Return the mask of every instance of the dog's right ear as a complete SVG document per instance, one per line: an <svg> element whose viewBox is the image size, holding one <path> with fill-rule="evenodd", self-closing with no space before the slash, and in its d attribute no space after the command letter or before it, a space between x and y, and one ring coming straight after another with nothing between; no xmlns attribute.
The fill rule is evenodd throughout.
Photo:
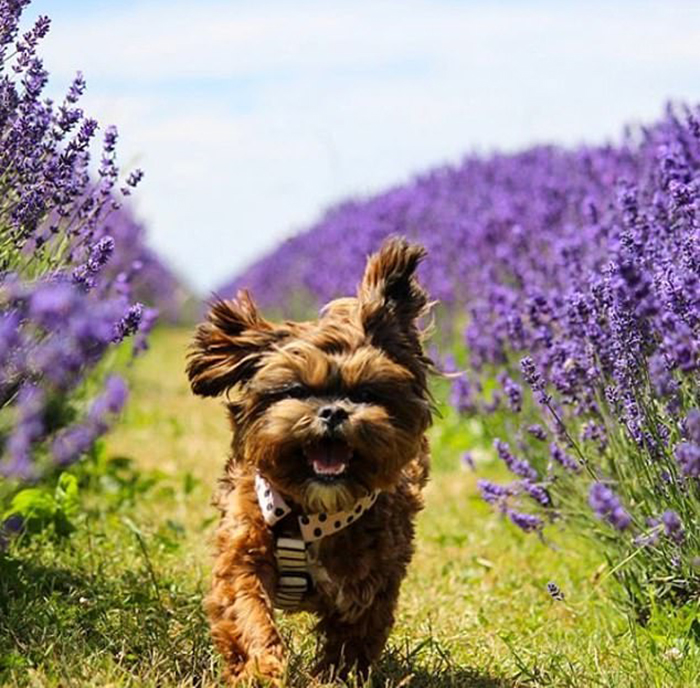
<svg viewBox="0 0 700 688"><path fill-rule="evenodd" d="M258 365L261 355L284 336L284 332L273 325L260 315L248 292L240 291L234 300L217 300L212 303L206 322L198 326L188 359L187 372L193 393L204 396L216 396L253 376Z"/></svg>

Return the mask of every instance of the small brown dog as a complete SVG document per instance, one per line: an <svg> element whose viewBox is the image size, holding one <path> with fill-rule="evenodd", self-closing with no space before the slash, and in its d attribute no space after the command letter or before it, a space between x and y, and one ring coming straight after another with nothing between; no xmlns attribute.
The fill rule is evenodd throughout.
<svg viewBox="0 0 700 688"><path fill-rule="evenodd" d="M232 451L216 500L222 515L216 538L217 553L211 591L206 601L214 641L224 658L231 682L256 677L277 680L284 672L284 647L273 618L273 607L316 613L325 644L316 672L344 674L354 666L364 674L381 653L393 625L400 585L413 554L414 518L423 505L421 493L429 473L429 453L425 432L431 421L432 405L426 379L433 366L424 352L416 320L428 309L427 295L415 278L415 269L425 253L423 248L393 237L369 260L357 296L329 302L318 321L274 324L262 318L247 293L240 292L236 300L214 302L206 322L198 327L187 371L194 393L210 397L226 392L233 431Z"/></svg>

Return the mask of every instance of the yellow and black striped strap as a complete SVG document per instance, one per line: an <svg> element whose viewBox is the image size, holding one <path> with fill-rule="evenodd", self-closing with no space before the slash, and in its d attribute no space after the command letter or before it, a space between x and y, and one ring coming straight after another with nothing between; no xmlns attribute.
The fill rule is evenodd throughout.
<svg viewBox="0 0 700 688"><path fill-rule="evenodd" d="M275 607L282 609L293 609L297 607L312 588L311 579L307 567L307 560L306 547L303 540L286 537L279 537L276 542L275 551L278 573L278 585L275 597Z"/></svg>

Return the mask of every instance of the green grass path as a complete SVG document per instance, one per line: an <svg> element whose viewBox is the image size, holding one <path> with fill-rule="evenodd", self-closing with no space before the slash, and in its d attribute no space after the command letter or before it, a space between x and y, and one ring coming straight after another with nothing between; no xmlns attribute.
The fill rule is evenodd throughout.
<svg viewBox="0 0 700 688"><path fill-rule="evenodd" d="M11 686L196 686L218 684L219 668L211 649L201 603L210 567L209 541L216 513L208 502L226 454L229 434L221 403L191 397L183 371L187 332L161 331L154 336L152 350L132 368L133 394L122 424L107 440L99 467L82 472L84 513L77 520L77 529L68 540L57 541L47 535L15 542L5 560L0 559L0 684ZM458 425L449 417L437 422L433 435L435 471L427 492L427 508L420 518L417 554L402 591L398 621L373 685L382 686L488 687L505 686L700 686L700 661L696 644L688 639L688 618L657 613L648 629L635 629L611 604L609 595L614 592L594 552L557 534L555 545L524 535L487 508L476 495L476 475L459 467L458 454L475 441L467 423ZM291 653L289 685L311 685L307 672L316 649L309 618L282 620ZM547 581L555 581L566 595L565 603L552 600L546 590ZM485 474L499 470L487 463Z"/></svg>

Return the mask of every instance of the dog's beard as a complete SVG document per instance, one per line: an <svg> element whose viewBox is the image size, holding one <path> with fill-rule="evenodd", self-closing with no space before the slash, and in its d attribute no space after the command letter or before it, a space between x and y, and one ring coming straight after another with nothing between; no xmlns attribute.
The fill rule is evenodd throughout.
<svg viewBox="0 0 700 688"><path fill-rule="evenodd" d="M351 509L356 500L351 489L346 485L342 483L327 484L313 479L309 480L304 490L304 504L309 513L314 513L323 512L332 513Z"/></svg>

